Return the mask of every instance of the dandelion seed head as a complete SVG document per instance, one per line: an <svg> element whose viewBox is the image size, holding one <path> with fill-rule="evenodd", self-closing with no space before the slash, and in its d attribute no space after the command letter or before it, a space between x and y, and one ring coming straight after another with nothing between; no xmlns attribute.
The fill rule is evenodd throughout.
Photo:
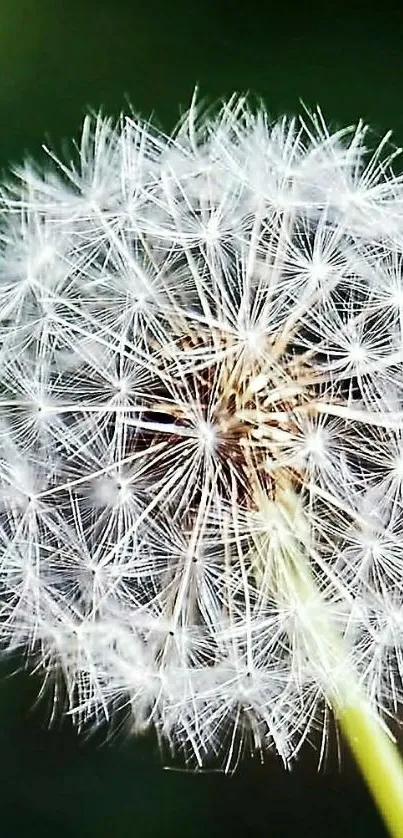
<svg viewBox="0 0 403 838"><path fill-rule="evenodd" d="M403 375L402 264L403 182L392 166L397 153L386 136L371 153L369 128L362 124L331 133L320 111L272 123L262 106L253 110L243 97L234 97L217 112L205 112L194 102L171 138L136 118L86 117L78 150L67 163L49 151L45 173L27 163L2 187L0 241L0 635L5 649L23 649L50 685L62 677L68 711L79 727L112 722L120 709L128 718L128 729L139 734L152 725L162 745L198 767L218 760L226 771L236 765L245 749L261 755L272 748L287 766L320 726L324 710L354 667L370 705L385 716L402 700L403 526L402 493ZM343 653L337 660L323 624L336 625Z"/></svg>

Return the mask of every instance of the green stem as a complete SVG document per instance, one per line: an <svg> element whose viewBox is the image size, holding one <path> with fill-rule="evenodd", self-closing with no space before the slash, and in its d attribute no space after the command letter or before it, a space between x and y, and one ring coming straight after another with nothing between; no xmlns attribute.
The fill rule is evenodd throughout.
<svg viewBox="0 0 403 838"><path fill-rule="evenodd" d="M344 735L388 829L390 834L394 838L403 838L403 763L398 748L381 725L379 719L365 706L358 705L341 707L334 710L341 729Z"/></svg>
<svg viewBox="0 0 403 838"><path fill-rule="evenodd" d="M259 509L268 526L268 533L275 531L276 546L273 551L273 534L269 538L269 552L262 563L265 550L258 549L251 563L256 581L262 591L277 592L278 602L298 604L300 636L303 646L303 653L318 670L318 679L324 683L324 691L346 740L392 838L403 838L403 761L398 749L366 697L358 676L348 660L342 636L335 626L313 576L307 551L304 546L307 530L307 524L303 509L292 487L286 486L278 490L275 502L259 496Z"/></svg>

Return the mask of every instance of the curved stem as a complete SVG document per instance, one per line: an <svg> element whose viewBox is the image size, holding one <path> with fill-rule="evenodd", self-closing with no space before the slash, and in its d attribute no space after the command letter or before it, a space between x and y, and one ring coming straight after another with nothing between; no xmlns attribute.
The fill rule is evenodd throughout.
<svg viewBox="0 0 403 838"><path fill-rule="evenodd" d="M390 833L393 838L403 838L403 765L402 758L396 745L382 726L379 719L371 713L364 703L355 705L342 707L335 711L339 724L371 793Z"/></svg>
<svg viewBox="0 0 403 838"><path fill-rule="evenodd" d="M262 592L277 590L278 601L288 601L298 606L300 635L305 655L318 670L319 679L323 684L323 690L347 742L392 838L403 838L403 760L396 745L379 717L366 698L363 686L348 657L342 635L335 624L313 576L307 550L304 544L307 529L303 507L290 485L278 489L275 502L260 495L258 499L260 512L267 523L267 530L272 533L270 555L259 549L252 563L255 579Z"/></svg>

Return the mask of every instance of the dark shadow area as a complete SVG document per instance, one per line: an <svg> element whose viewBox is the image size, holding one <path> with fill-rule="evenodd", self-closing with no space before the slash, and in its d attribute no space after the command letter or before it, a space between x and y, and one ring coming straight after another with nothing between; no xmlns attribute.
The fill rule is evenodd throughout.
<svg viewBox="0 0 403 838"><path fill-rule="evenodd" d="M336 758L329 758L324 769L317 771L317 754L308 746L293 770L288 774L273 756L263 766L255 759L245 758L235 775L228 776L215 772L193 773L163 768L157 745L152 735L136 740L128 738L122 730L108 740L105 728L89 736L79 736L67 720L48 727L49 708L46 700L36 703L39 680L26 672L10 674L14 668L7 662L1 668L2 684L0 708L1 786L0 819L2 836L61 836L65 838L111 838L173 838L183 836L218 838L223 835L280 838L306 833L315 838L358 837L383 838L385 833L361 780L346 753L340 770Z"/></svg>

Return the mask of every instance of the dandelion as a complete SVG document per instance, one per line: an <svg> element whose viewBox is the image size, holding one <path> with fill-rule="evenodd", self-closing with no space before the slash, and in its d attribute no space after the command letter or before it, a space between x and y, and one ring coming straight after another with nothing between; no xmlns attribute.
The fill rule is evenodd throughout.
<svg viewBox="0 0 403 838"><path fill-rule="evenodd" d="M26 163L3 187L0 262L0 632L4 649L23 649L49 682L63 676L68 711L79 726L96 725L125 709L134 733L153 725L161 741L199 768L217 758L226 771L235 767L244 749L261 754L272 748L287 767L319 726L325 747L329 709L349 740L393 834L401 836L403 776L386 723L397 715L403 693L403 179L391 168L396 154L388 135L371 153L369 128L362 124L331 133L320 112L270 123L263 106L253 111L243 97L234 97L217 113L203 112L194 101L171 138L131 116L114 123L100 116L87 117L73 161L62 162L50 151L46 170Z"/></svg>

